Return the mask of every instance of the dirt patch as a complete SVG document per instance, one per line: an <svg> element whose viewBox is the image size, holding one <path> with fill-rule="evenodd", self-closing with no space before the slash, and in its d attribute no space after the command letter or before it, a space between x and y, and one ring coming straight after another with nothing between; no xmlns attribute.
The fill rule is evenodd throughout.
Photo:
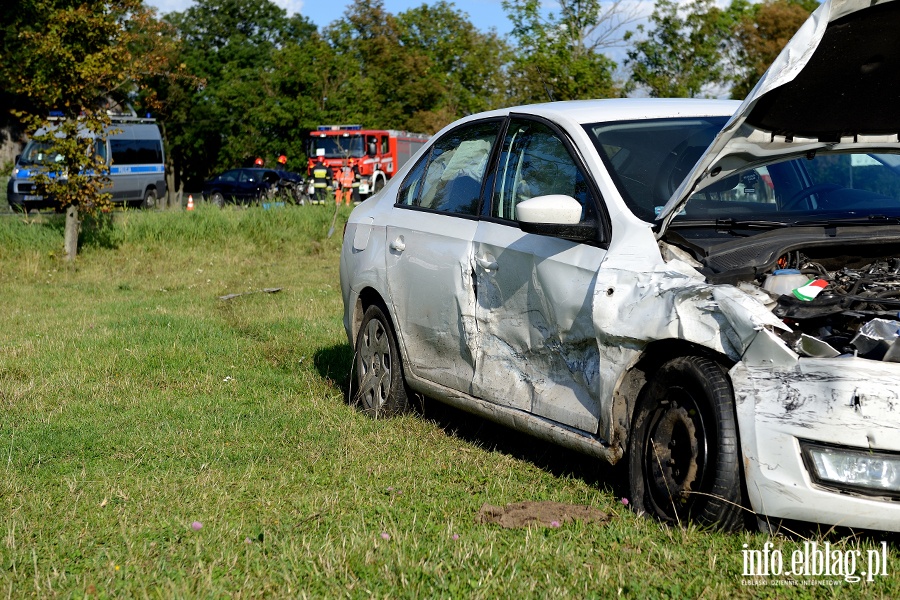
<svg viewBox="0 0 900 600"><path fill-rule="evenodd" d="M609 521L609 515L595 508L583 505L576 505L547 501L540 502L527 501L508 504L504 507L495 506L485 503L480 509L476 517L476 523L497 524L505 528L521 528L533 526L556 527L576 520L588 523L596 523L603 524Z"/></svg>

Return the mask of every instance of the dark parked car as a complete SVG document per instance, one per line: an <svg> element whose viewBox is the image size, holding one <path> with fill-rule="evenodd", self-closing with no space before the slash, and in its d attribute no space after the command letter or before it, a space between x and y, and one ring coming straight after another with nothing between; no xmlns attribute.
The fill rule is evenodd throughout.
<svg viewBox="0 0 900 600"><path fill-rule="evenodd" d="M249 203L265 199L281 188L287 188L294 189L303 178L296 173L260 168L241 168L229 170L205 182L203 186L203 195L206 200L221 207L227 202L242 203Z"/></svg>

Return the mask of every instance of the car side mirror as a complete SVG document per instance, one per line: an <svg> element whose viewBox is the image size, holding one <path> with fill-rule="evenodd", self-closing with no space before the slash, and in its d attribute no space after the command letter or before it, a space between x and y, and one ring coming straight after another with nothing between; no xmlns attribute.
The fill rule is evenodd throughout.
<svg viewBox="0 0 900 600"><path fill-rule="evenodd" d="M562 195L544 195L524 200L516 205L516 216L521 230L527 233L557 237L578 242L597 240L597 225L595 221L581 221L583 207L579 202L570 196Z"/></svg>

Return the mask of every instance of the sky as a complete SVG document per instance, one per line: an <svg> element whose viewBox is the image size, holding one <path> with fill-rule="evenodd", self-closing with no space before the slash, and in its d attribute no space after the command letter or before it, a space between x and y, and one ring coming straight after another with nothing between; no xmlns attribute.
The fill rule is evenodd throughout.
<svg viewBox="0 0 900 600"><path fill-rule="evenodd" d="M501 5L501 0L453 0L456 9L468 14L470 20L477 29L484 31L494 28L499 34L504 35L510 33L511 25ZM341 18L351 0L272 0L275 4L285 9L288 14L298 13L306 17L321 29ZM192 4L192 0L145 0L145 3L157 8L161 14L177 11L182 12ZM384 0L384 8L393 15L430 2L423 0Z"/></svg>

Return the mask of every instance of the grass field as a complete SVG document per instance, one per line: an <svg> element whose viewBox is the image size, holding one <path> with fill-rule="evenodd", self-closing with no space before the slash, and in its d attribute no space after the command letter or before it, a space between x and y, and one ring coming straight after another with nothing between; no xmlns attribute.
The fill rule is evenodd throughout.
<svg viewBox="0 0 900 600"><path fill-rule="evenodd" d="M888 545L890 575L856 583L821 577L838 585L774 587L775 577L757 579L769 587L744 585L742 549L761 549L770 538L754 532L727 536L688 528L668 528L631 514L611 480L614 474L591 460L426 401L423 413L374 422L347 405L343 393L352 355L342 328L338 267L341 219L331 240L325 237L333 213L325 208L210 210L203 207L193 213L118 212L112 223L87 228L76 268L62 262L62 223L55 217L0 217L0 416L0 597L406 597L410 598L807 597L900 598L896 537ZM475 522L481 505L545 499L592 506L610 514L608 524L566 523L557 528L505 529ZM840 550L881 548L880 537L859 538L833 534L826 538ZM803 545L803 539L770 539L786 556ZM258 292L226 300L218 297L239 292Z"/></svg>

